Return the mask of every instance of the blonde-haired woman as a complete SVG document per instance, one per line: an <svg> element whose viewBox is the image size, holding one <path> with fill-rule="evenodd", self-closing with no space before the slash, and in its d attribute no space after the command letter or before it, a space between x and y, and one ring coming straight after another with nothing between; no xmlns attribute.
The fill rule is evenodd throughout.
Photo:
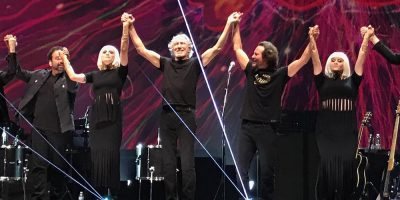
<svg viewBox="0 0 400 200"><path fill-rule="evenodd" d="M314 36L310 34L311 53L316 84L320 99L319 110L316 125L316 138L321 160L316 188L316 199L321 200L339 200L358 199L354 195L356 173L355 156L357 145L356 109L355 104L358 94L358 89L362 79L364 61L366 56L369 37L372 35L370 29L366 34L362 35L363 39L354 69L354 73L351 74L349 60L346 54L342 52L335 52L330 55L326 62L324 74L323 72ZM319 31L318 28L313 31Z"/></svg>
<svg viewBox="0 0 400 200"><path fill-rule="evenodd" d="M95 97L92 105L89 122L90 122L90 138L89 145L91 149L91 173L92 183L101 194L106 194L108 188L112 194L116 195L119 189L120 176L119 172L120 166L120 147L122 135L122 108L120 102L120 97L122 89L128 73L128 67L127 69L128 59L129 35L129 22L123 21L123 29L120 48L121 53L113 46L107 45L102 48L99 53L97 64L99 70L94 71L87 73L76 74L70 64L66 56L63 56L65 69L71 80L81 83L91 83Z"/></svg>

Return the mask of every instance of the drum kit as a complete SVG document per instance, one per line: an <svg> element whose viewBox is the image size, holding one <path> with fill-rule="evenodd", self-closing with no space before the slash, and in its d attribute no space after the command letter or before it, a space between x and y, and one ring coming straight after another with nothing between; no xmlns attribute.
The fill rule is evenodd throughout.
<svg viewBox="0 0 400 200"><path fill-rule="evenodd" d="M11 123L5 123L1 125L1 132L2 132L1 136L0 157L1 161L0 170L0 182L6 182L21 181L26 182L28 169L27 167L26 148L20 145L18 141L20 136L21 129L16 126L15 124ZM10 133L14 136L12 137L6 133Z"/></svg>

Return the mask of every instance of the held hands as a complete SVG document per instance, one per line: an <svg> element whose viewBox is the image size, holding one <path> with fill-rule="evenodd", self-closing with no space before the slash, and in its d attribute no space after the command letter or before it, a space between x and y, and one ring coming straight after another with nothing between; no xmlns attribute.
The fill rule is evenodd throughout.
<svg viewBox="0 0 400 200"><path fill-rule="evenodd" d="M309 37L311 40L316 40L318 37L320 33L319 28L319 27L320 26L316 25L312 27L309 27L309 33L308 31Z"/></svg>
<svg viewBox="0 0 400 200"><path fill-rule="evenodd" d="M370 24L368 27L364 26L360 28L360 31L361 37L366 38L368 38L369 40L370 37L375 35L374 33L374 29Z"/></svg>
<svg viewBox="0 0 400 200"><path fill-rule="evenodd" d="M5 42L7 47L9 51L9 53L13 53L15 52L15 48L17 45L17 40L16 36L9 34L4 37L4 42Z"/></svg>
<svg viewBox="0 0 400 200"><path fill-rule="evenodd" d="M238 12L233 12L228 18L227 20L227 24L232 25L230 24L235 24L239 23L243 14L244 13Z"/></svg>
<svg viewBox="0 0 400 200"><path fill-rule="evenodd" d="M124 26L128 26L132 25L135 20L135 19L131 14L124 12L122 16L121 17L121 21L123 25Z"/></svg>

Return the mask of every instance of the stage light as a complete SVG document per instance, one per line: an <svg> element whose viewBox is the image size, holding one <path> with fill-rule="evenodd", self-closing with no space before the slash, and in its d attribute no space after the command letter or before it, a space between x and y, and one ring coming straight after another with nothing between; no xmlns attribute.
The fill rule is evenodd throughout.
<svg viewBox="0 0 400 200"><path fill-rule="evenodd" d="M132 181L131 180L127 180L127 185L128 187L132 185Z"/></svg>
<svg viewBox="0 0 400 200"><path fill-rule="evenodd" d="M252 180L250 180L249 183L249 189L252 190L254 188L255 182Z"/></svg>

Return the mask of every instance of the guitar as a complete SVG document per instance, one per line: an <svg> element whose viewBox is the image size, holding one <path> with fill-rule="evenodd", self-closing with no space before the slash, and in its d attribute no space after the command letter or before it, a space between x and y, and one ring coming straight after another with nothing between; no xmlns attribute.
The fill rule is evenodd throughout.
<svg viewBox="0 0 400 200"><path fill-rule="evenodd" d="M364 115L363 119L361 122L360 127L358 133L358 144L356 152L355 158L358 163L357 168L357 177L356 188L354 193L356 198L359 199L364 193L367 182L366 175L366 170L368 166L368 158L362 154L359 150L360 150L360 144L364 127L368 126L370 124L370 120L372 116L372 112L366 112Z"/></svg>
<svg viewBox="0 0 400 200"><path fill-rule="evenodd" d="M396 165L394 160L397 141L398 128L399 124L400 112L400 100L399 102L396 111L396 116L392 140L389 157L388 162L387 170L383 173L381 187L380 197L384 200L388 200L395 199L396 197L399 185L399 166L396 162Z"/></svg>

